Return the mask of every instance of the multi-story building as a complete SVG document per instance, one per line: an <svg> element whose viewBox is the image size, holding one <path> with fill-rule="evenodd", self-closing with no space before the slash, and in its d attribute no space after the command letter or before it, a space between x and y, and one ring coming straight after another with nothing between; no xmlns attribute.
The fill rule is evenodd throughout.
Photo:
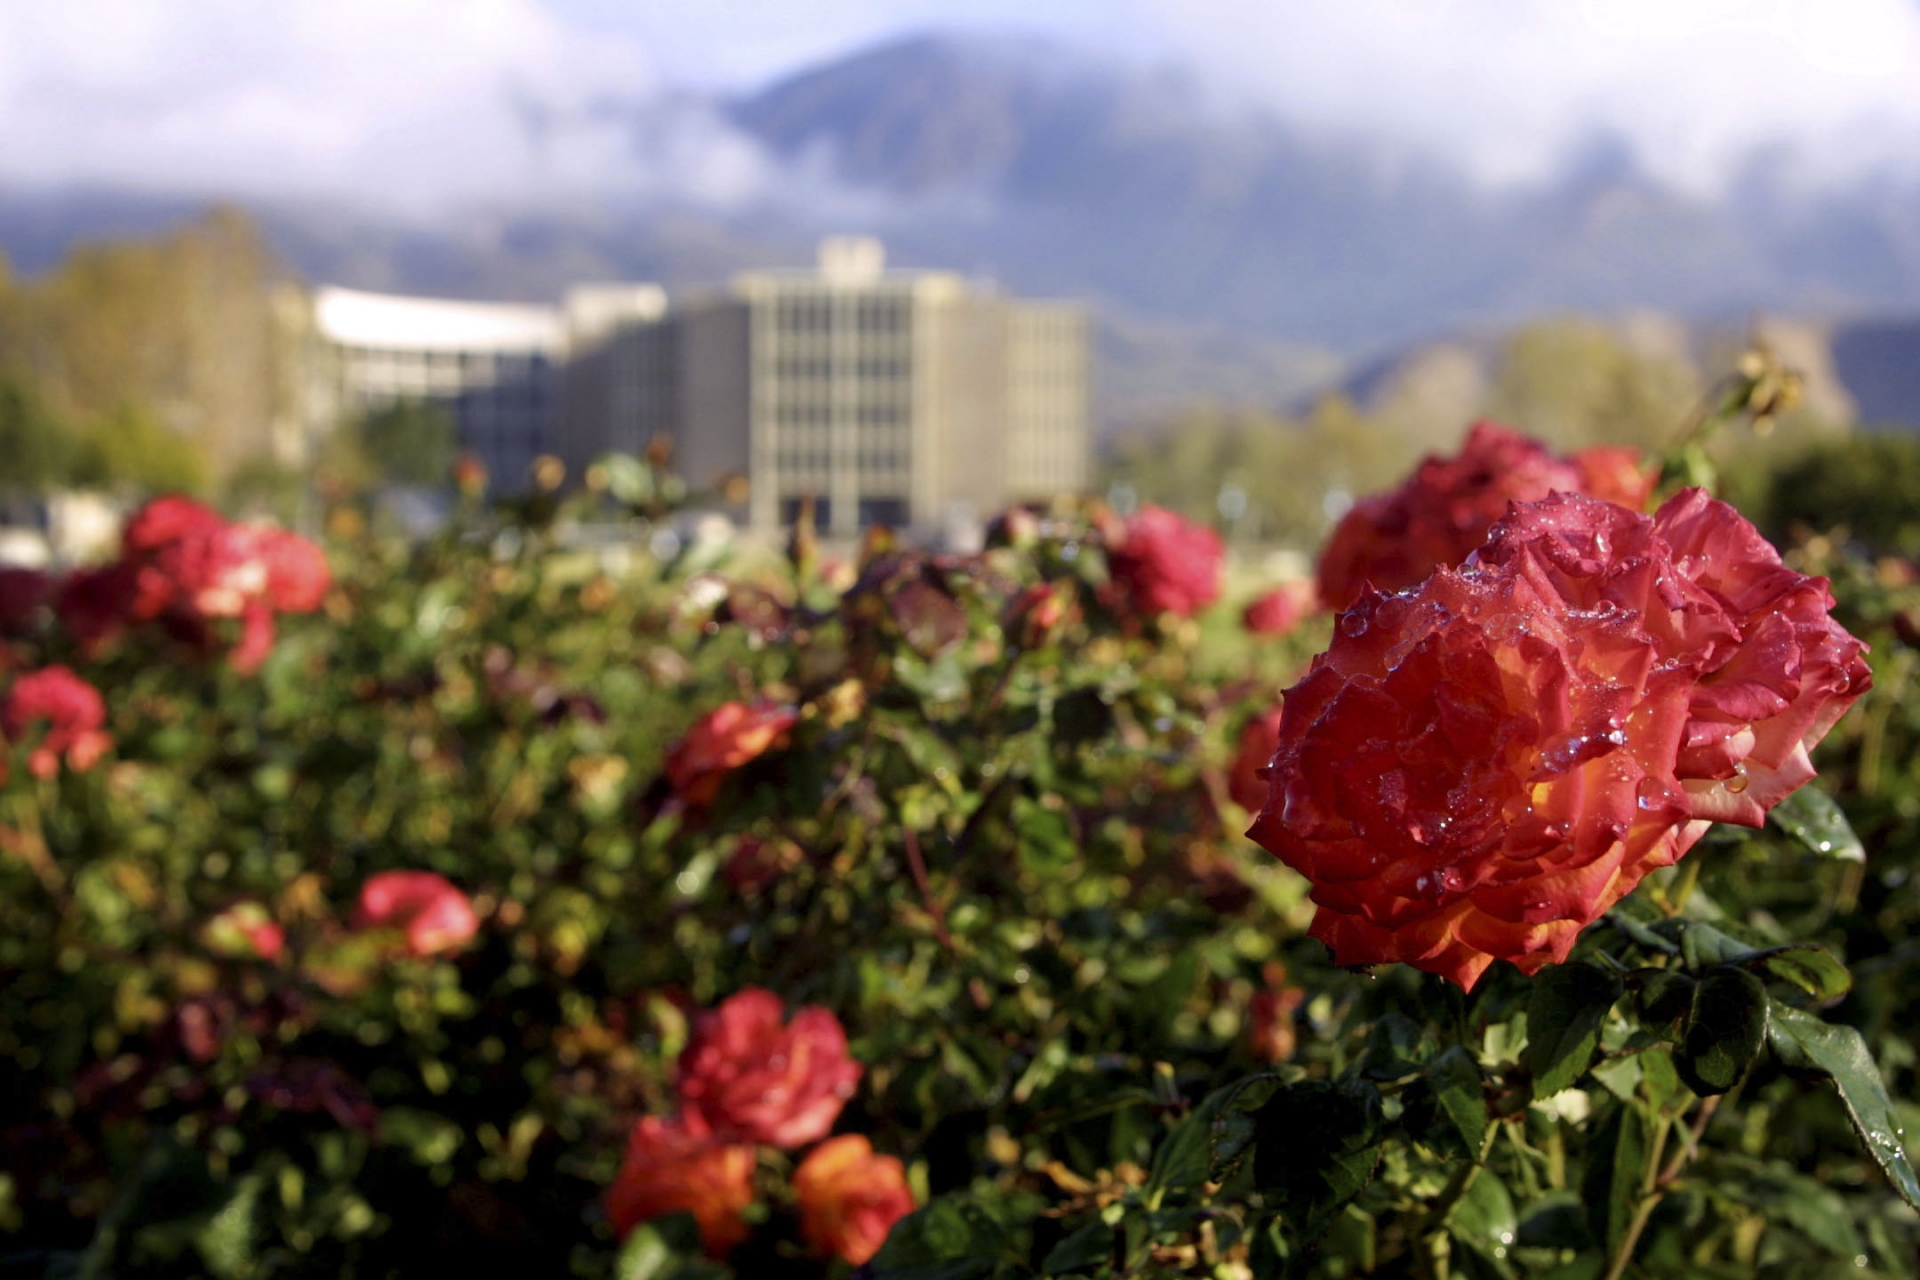
<svg viewBox="0 0 1920 1280"><path fill-rule="evenodd" d="M1088 482L1087 357L1084 315L1074 306L1019 301L974 288L951 272L886 270L882 246L868 239L833 239L824 243L816 270L765 270L740 275L726 293L690 299L654 323L632 326L610 341L609 356L633 413L607 418L605 444L627 447L662 431L674 439L679 467L694 487L716 494L746 494L742 513L755 528L771 529L790 522L809 497L821 528L845 536L873 523L931 531L989 514L1011 502L1081 489Z"/></svg>
<svg viewBox="0 0 1920 1280"><path fill-rule="evenodd" d="M521 486L534 458L545 453L565 453L574 421L599 417L606 390L597 376L605 343L623 325L657 319L665 310L665 293L651 285L604 285L570 290L562 307L475 302L393 296L323 286L312 298L317 382L309 415L315 430L326 432L405 399L437 403L450 411L461 447L477 454L505 487Z"/></svg>
<svg viewBox="0 0 1920 1280"><path fill-rule="evenodd" d="M947 272L888 270L878 241L839 237L823 243L817 268L745 272L723 291L686 298L670 308L657 286L603 285L570 290L561 308L454 302L321 289L315 297L315 327L323 348L323 419L340 422L407 397L437 400L452 409L462 446L478 453L504 484L518 483L534 456L551 452L576 465L608 451L639 452L661 435L674 441L676 465L692 486L760 530L788 524L810 498L820 527L841 536L876 523L928 533L981 519L1008 504L1081 489L1088 483L1088 354L1084 313L1071 305L1013 300Z"/></svg>

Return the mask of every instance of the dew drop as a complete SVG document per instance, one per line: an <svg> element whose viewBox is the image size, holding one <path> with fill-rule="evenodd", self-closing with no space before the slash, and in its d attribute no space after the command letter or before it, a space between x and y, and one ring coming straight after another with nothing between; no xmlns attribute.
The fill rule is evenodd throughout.
<svg viewBox="0 0 1920 1280"><path fill-rule="evenodd" d="M1356 638L1365 634L1369 627L1369 620L1360 610L1350 610L1340 616L1338 626L1341 633L1351 638Z"/></svg>

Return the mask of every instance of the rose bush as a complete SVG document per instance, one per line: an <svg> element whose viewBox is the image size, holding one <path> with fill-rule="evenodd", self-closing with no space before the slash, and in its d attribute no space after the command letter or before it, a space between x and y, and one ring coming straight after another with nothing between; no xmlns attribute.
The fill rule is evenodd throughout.
<svg viewBox="0 0 1920 1280"><path fill-rule="evenodd" d="M468 501L444 536L407 546L369 534L360 512L330 512L323 613L274 617L276 635L257 671L198 659L226 652L243 618L214 618L211 651L170 620L129 624L115 566L62 588L119 623L92 641L55 605L7 632L1 681L63 663L102 693L113 746L92 769L0 781L0 1261L23 1275L408 1275L426 1258L450 1271L709 1279L847 1274L880 1219L916 1205L862 1266L921 1276L1906 1275L1920 1229L1899 1133L1920 1090L1905 1029L1920 1018L1919 664L1896 627L1919 604L1911 578L1810 541L1768 564L1709 505L1659 534L1683 583L1676 610L1634 624L1678 655L1689 687L1633 745L1665 735L1686 826L1756 790L1766 826L1717 822L1533 976L1496 965L1467 991L1406 965L1341 969L1309 933L1312 887L1239 834L1232 775L1247 724L1274 720L1274 744L1245 754L1261 803L1277 738L1276 691L1315 635L1253 640L1221 609L1147 627L1109 563L1098 506L1065 504L997 522L988 550L932 556L876 539L830 575L798 536L785 562L691 546L651 555L670 487L631 468L586 495ZM1544 630L1567 641L1567 686L1504 738L1472 705L1509 713L1547 644L1513 627L1489 644L1501 695L1479 680L1434 684L1457 773L1578 706L1603 740L1590 796L1566 798L1597 842L1618 784L1605 710L1656 686L1600 597L1663 575L1590 578L1592 545L1557 527L1510 539L1511 561L1462 571L1592 602ZM432 872L483 922L461 946L410 956L401 928L354 928L360 893L377 875ZM820 1137L789 1149L723 1136L682 1090L695 1041L726 1047L716 1098L772 1129L749 1079L833 1112ZM675 791L675 745L728 703L787 709L786 743L718 767L709 804ZM1874 646L1875 685L1829 730L1848 648L1809 581L1831 576L1845 630ZM765 1050L807 1025L798 1010L830 1010L842 1047L791 1079ZM752 1035L703 1033L740 992L778 998ZM1465 623L1403 612L1478 670ZM858 1064L848 1096L807 1084L821 1063ZM1821 777L1778 799L1809 748ZM1488 623L1498 601L1449 587Z"/></svg>

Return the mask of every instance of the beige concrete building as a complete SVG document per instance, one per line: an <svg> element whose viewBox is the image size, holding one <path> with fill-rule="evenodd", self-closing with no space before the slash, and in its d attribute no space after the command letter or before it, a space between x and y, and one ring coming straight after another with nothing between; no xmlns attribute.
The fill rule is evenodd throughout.
<svg viewBox="0 0 1920 1280"><path fill-rule="evenodd" d="M656 323L634 326L611 341L611 359L633 414L607 420L606 446L630 448L659 431L675 439L678 466L695 490L747 495L739 514L757 529L789 524L809 495L822 529L844 537L875 523L929 533L989 516L1013 501L1047 498L1088 484L1088 363L1084 313L1072 306L1018 301L972 287L951 272L886 270L882 247L873 240L844 238L823 243L817 268L743 273L725 293L688 300Z"/></svg>
<svg viewBox="0 0 1920 1280"><path fill-rule="evenodd" d="M759 530L788 525L809 496L822 530L845 537L878 523L929 535L984 519L1011 503L1085 488L1089 481L1088 358L1085 315L1072 305L1014 300L946 272L888 270L877 240L838 237L823 243L816 268L743 273L726 289L669 303L656 285L594 285L571 290L557 307L458 302L322 288L313 296L320 393L309 419L327 429L404 398L436 400L452 410L462 446L479 454L503 488L519 487L535 455L557 453L574 469L608 451L639 453L658 435L673 439L677 468L692 486Z"/></svg>

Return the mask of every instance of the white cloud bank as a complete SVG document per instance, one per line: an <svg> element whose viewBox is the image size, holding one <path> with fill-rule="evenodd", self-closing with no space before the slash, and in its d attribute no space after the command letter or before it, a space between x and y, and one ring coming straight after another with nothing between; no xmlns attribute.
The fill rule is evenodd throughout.
<svg viewBox="0 0 1920 1280"><path fill-rule="evenodd" d="M1802 178L1818 181L1853 176L1870 167L1911 164L1920 135L1920 5L1913 0L1279 0L1133 0L1142 19L1159 27L1168 48L1300 122L1385 137L1453 156L1484 178L1500 181L1540 177L1598 136L1624 139L1657 176L1694 191L1719 188L1755 150L1787 145Z"/></svg>
<svg viewBox="0 0 1920 1280"><path fill-rule="evenodd" d="M873 39L906 25L1026 23L1068 40L1192 64L1206 80L1254 97L1295 122L1450 155L1493 182L1541 177L1596 136L1624 139L1659 177L1694 190L1716 190L1757 147L1790 146L1799 179L1825 182L1881 165L1920 166L1920 4L1913 0L1062 0L1056 12L1015 0L868 0L731 0L124 0L0 0L0 181L52 184L82 181L247 195L329 194L425 208L471 199L544 201L624 192L736 205L794 179L694 101L672 98L671 86L763 74L821 54L826 32ZM639 137L621 104L666 103Z"/></svg>

